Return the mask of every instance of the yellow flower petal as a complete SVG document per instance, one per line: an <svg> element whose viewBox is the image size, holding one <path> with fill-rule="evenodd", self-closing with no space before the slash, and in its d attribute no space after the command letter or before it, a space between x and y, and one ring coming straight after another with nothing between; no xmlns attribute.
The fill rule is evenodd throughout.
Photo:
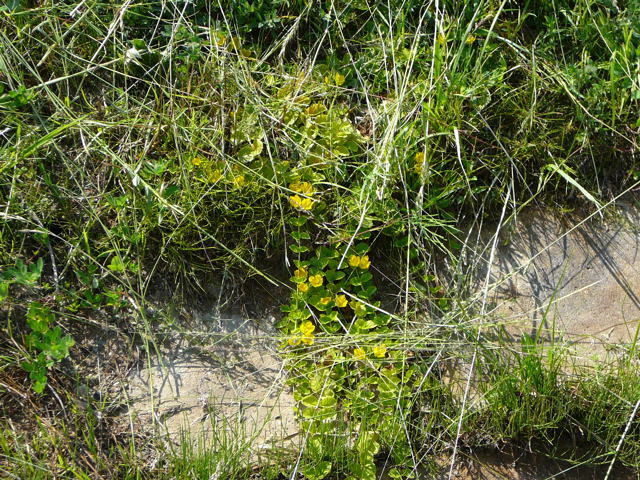
<svg viewBox="0 0 640 480"><path fill-rule="evenodd" d="M320 287L323 283L323 277L319 274L315 274L317 275L310 276L309 279L309 283L314 287Z"/></svg>
<svg viewBox="0 0 640 480"><path fill-rule="evenodd" d="M343 308L347 306L348 302L346 296L344 295L337 295L335 300L336 304L339 308Z"/></svg>
<svg viewBox="0 0 640 480"><path fill-rule="evenodd" d="M308 182L295 182L291 184L290 185L290 189L294 191L295 192L303 194L309 196L313 195L314 191L313 186Z"/></svg>
<svg viewBox="0 0 640 480"><path fill-rule="evenodd" d="M246 180L244 175L238 175L233 178L233 180L234 186L237 188L241 188L246 185Z"/></svg>
<svg viewBox="0 0 640 480"><path fill-rule="evenodd" d="M364 269L368 269L371 263L368 256L367 255L363 255L365 256L360 257L359 262L359 268Z"/></svg>
<svg viewBox="0 0 640 480"><path fill-rule="evenodd" d="M294 271L294 276L295 278L303 280L306 279L308 273L305 267L300 267Z"/></svg>
<svg viewBox="0 0 640 480"><path fill-rule="evenodd" d="M310 321L305 321L299 328L300 331L304 336L308 336L312 334L315 330L315 325Z"/></svg>
<svg viewBox="0 0 640 480"><path fill-rule="evenodd" d="M382 344L378 345L373 348L373 353L376 357L381 358L385 357L386 353L387 353L387 349L386 345Z"/></svg>
<svg viewBox="0 0 640 480"><path fill-rule="evenodd" d="M359 360L364 360L366 357L366 353L364 349L358 347L353 350L353 355Z"/></svg>
<svg viewBox="0 0 640 480"><path fill-rule="evenodd" d="M336 85L339 86L343 85L345 81L345 76L341 74L338 72L336 72L334 79Z"/></svg>
<svg viewBox="0 0 640 480"><path fill-rule="evenodd" d="M301 340L304 343L308 345L313 345L314 341L314 337L313 335L309 335L309 336L302 337Z"/></svg>
<svg viewBox="0 0 640 480"><path fill-rule="evenodd" d="M324 297L320 298L319 303L321 303L323 305L328 305L331 301L332 299L329 295L328 297Z"/></svg>
<svg viewBox="0 0 640 480"><path fill-rule="evenodd" d="M309 211L313 208L314 202L311 198L304 198L298 195L293 196L289 197L290 205L295 208Z"/></svg>
<svg viewBox="0 0 640 480"><path fill-rule="evenodd" d="M356 255L352 255L349 259L349 265L354 268L359 266L360 262L360 257Z"/></svg>
<svg viewBox="0 0 640 480"><path fill-rule="evenodd" d="M301 200L300 207L301 208L304 210L311 211L314 205L313 199L305 198Z"/></svg>
<svg viewBox="0 0 640 480"><path fill-rule="evenodd" d="M306 283L299 283L297 287L297 288L299 291L304 293L308 291L309 289L309 285Z"/></svg>
<svg viewBox="0 0 640 480"><path fill-rule="evenodd" d="M211 171L210 171L207 176L207 180L212 183L214 183L218 181L222 177L222 173L220 169L215 169Z"/></svg>

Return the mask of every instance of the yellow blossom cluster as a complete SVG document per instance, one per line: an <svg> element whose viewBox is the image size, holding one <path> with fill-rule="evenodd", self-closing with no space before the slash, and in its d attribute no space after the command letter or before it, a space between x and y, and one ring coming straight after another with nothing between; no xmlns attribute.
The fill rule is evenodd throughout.
<svg viewBox="0 0 640 480"><path fill-rule="evenodd" d="M307 277L308 273L307 269L303 267L300 267L294 271L294 277L298 280L300 280L305 281Z"/></svg>
<svg viewBox="0 0 640 480"><path fill-rule="evenodd" d="M200 156L194 156L191 160L191 164L200 172L201 178L210 183L216 183L221 180L227 179L235 189L240 189L248 185L248 180L245 174L241 173L240 168L234 167L227 177L224 166L224 165L219 162L214 162Z"/></svg>
<svg viewBox="0 0 640 480"><path fill-rule="evenodd" d="M324 79L324 83L329 84L333 84L337 86L342 86L345 82L346 77L337 71L333 76L333 77L328 76L324 76L323 81Z"/></svg>
<svg viewBox="0 0 640 480"><path fill-rule="evenodd" d="M384 358L387 353L387 348L385 344L380 344L373 347L372 351L374 356L378 358ZM366 351L362 347L358 347L353 350L354 357L358 360L364 360L366 357Z"/></svg>
<svg viewBox="0 0 640 480"><path fill-rule="evenodd" d="M313 345L315 336L314 337L315 325L310 321L304 321L299 328L300 336L294 336L288 339L288 345L297 345L301 343L308 345Z"/></svg>
<svg viewBox="0 0 640 480"><path fill-rule="evenodd" d="M387 349L386 345L382 344L379 344L373 348L373 353L375 357L381 358L385 357L386 353L387 353Z"/></svg>
<svg viewBox="0 0 640 480"><path fill-rule="evenodd" d="M349 265L354 268L368 269L371 263L367 255L360 256L356 255L351 255L349 259Z"/></svg>
<svg viewBox="0 0 640 480"><path fill-rule="evenodd" d="M314 287L318 287L322 286L323 282L323 278L320 274L316 274L309 277L309 283Z"/></svg>
<svg viewBox="0 0 640 480"><path fill-rule="evenodd" d="M288 187L293 191L297 193L289 197L289 201L292 207L302 210L309 211L314 207L315 201L312 197L314 193L313 186L308 182L294 182Z"/></svg>
<svg viewBox="0 0 640 480"><path fill-rule="evenodd" d="M324 278L320 273L313 275L308 276L308 270L304 267L300 267L294 271L294 277L297 282L297 290L303 293L306 293L310 287L318 287L322 286L324 282ZM321 301L325 305L331 302L331 297L324 297Z"/></svg>

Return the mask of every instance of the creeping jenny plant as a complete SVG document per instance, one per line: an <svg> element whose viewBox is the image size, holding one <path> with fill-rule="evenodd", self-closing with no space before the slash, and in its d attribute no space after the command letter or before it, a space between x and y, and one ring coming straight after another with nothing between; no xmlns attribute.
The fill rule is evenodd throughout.
<svg viewBox="0 0 640 480"><path fill-rule="evenodd" d="M363 242L349 248L342 246L319 247L308 258L295 260L295 268L290 279L296 287L292 290L290 303L282 308L286 315L278 326L286 337L282 347L288 359L289 383L293 388L302 429L307 438L305 460L302 464L302 472L308 479L320 479L332 472L332 458L339 445L347 445L350 479L374 479L376 475L374 457L383 451L390 452L397 465L409 464L410 451L405 432L400 421L410 413L419 377L416 366L408 366L408 355L394 339L394 318L380 309L371 271L372 262L368 254L369 246ZM298 230L308 225L308 217L300 216L291 221ZM400 474L403 467L396 467L395 472Z"/></svg>

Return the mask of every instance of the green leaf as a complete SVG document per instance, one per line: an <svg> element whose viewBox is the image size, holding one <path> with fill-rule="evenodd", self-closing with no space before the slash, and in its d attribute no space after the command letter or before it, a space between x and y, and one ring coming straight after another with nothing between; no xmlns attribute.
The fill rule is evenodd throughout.
<svg viewBox="0 0 640 480"><path fill-rule="evenodd" d="M393 243L395 247L402 248L407 246L409 242L409 237L410 236L406 235L401 237L394 240Z"/></svg>
<svg viewBox="0 0 640 480"><path fill-rule="evenodd" d="M367 299L371 299L378 289L375 286L371 285L367 286L369 287L363 288L359 291L359 296L362 298Z"/></svg>
<svg viewBox="0 0 640 480"><path fill-rule="evenodd" d="M366 454L369 456L372 456L377 454L380 448L379 444L376 440L377 435L373 432L369 431L364 431L366 432L361 432L356 443L356 447L358 452Z"/></svg>
<svg viewBox="0 0 640 480"><path fill-rule="evenodd" d="M246 162L251 161L261 153L263 149L263 144L260 139L256 139L251 143L241 148L238 152L238 156L241 162Z"/></svg>
<svg viewBox="0 0 640 480"><path fill-rule="evenodd" d="M312 408L318 407L319 403L319 400L317 396L312 394L305 397L301 400L302 404L308 407L314 407Z"/></svg>
<svg viewBox="0 0 640 480"><path fill-rule="evenodd" d="M339 252L336 250L332 248L324 247L320 247L318 250L318 256L321 257L331 258L335 258L339 256Z"/></svg>
<svg viewBox="0 0 640 480"><path fill-rule="evenodd" d="M309 480L321 480L325 478L331 471L332 463L328 461L322 461L311 465L307 465L302 468L302 472L305 477Z"/></svg>
<svg viewBox="0 0 640 480"><path fill-rule="evenodd" d="M363 242L359 242L354 248L354 251L359 255L363 255L369 251L369 245Z"/></svg>
<svg viewBox="0 0 640 480"><path fill-rule="evenodd" d="M292 238L298 242L302 240L309 240L311 235L307 232L303 231L294 231L290 233Z"/></svg>
<svg viewBox="0 0 640 480"><path fill-rule="evenodd" d="M51 312L49 308L37 302L31 302L28 309L26 317L27 324L31 329L33 331L40 334L48 333L50 324L54 321L55 317Z"/></svg>
<svg viewBox="0 0 640 480"><path fill-rule="evenodd" d="M369 330L377 327L377 325L374 321L370 320L357 319L354 324L357 329L360 330Z"/></svg>
<svg viewBox="0 0 640 480"><path fill-rule="evenodd" d="M378 326L383 326L388 324L390 320L390 315L378 314L373 317L372 321Z"/></svg>
<svg viewBox="0 0 640 480"><path fill-rule="evenodd" d="M177 185L170 185L164 190L162 196L166 199L168 199L179 191L180 191L180 187Z"/></svg>
<svg viewBox="0 0 640 480"><path fill-rule="evenodd" d="M111 260L110 264L108 266L109 269L114 272L123 272L126 270L126 266L122 260L118 255L114 255Z"/></svg>
<svg viewBox="0 0 640 480"><path fill-rule="evenodd" d="M329 270L325 272L325 276L328 282L336 282L340 280L346 276L345 272L341 271Z"/></svg>
<svg viewBox="0 0 640 480"><path fill-rule="evenodd" d="M293 217L289 219L289 223L294 226L299 227L304 226L307 222L307 217L303 216L299 216L297 217Z"/></svg>
<svg viewBox="0 0 640 480"><path fill-rule="evenodd" d="M290 250L294 252L295 253L302 253L307 252L310 250L309 247L302 245L296 245L290 244L292 245L289 245Z"/></svg>
<svg viewBox="0 0 640 480"><path fill-rule="evenodd" d="M337 404L337 400L334 396L326 395L324 396L323 396L320 402L320 406L326 408L331 408L336 406Z"/></svg>
<svg viewBox="0 0 640 480"><path fill-rule="evenodd" d="M370 272L366 271L367 272L362 273L360 277L362 283L368 283L371 279L372 281L373 276Z"/></svg>
<svg viewBox="0 0 640 480"><path fill-rule="evenodd" d="M28 286L34 285L40 278L43 267L43 261L41 257L35 263L28 266L20 259L17 260L15 267L7 268L2 277L10 283L16 283Z"/></svg>
<svg viewBox="0 0 640 480"><path fill-rule="evenodd" d="M336 311L332 311L327 314L324 314L319 317L319 322L324 325L331 323L337 322L338 320L338 314Z"/></svg>
<svg viewBox="0 0 640 480"><path fill-rule="evenodd" d="M339 145L338 145L333 148L333 153L339 156L348 156L350 152L349 153L349 149L343 146Z"/></svg>

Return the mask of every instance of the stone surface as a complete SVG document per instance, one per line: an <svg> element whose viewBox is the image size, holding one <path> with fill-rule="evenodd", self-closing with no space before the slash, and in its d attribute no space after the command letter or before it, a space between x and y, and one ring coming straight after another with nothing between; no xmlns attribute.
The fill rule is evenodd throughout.
<svg viewBox="0 0 640 480"><path fill-rule="evenodd" d="M184 341L174 351L165 351L150 358L146 364L132 371L129 378L130 412L138 423L158 430L176 443L181 442L183 433L188 433L190 441L197 439L210 439L214 436L220 440L247 442L247 448L262 450L275 446L280 448L295 441L297 427L293 412L294 400L284 385L285 374L282 361L277 354L277 339L272 328L258 328L253 320L246 320L236 317L209 319L210 331L193 333L191 342ZM194 345L193 338L197 338L200 346Z"/></svg>
<svg viewBox="0 0 640 480"><path fill-rule="evenodd" d="M585 221L543 209L531 209L519 215L517 221L501 234L491 267L487 311L505 323L509 332L515 334L540 332L546 339L559 332L566 341L592 346L597 344L596 351L606 345L632 342L636 334L640 317L640 207L632 200L607 210L603 218L597 215ZM486 264L478 278L485 278ZM490 254L484 253L485 263Z"/></svg>

